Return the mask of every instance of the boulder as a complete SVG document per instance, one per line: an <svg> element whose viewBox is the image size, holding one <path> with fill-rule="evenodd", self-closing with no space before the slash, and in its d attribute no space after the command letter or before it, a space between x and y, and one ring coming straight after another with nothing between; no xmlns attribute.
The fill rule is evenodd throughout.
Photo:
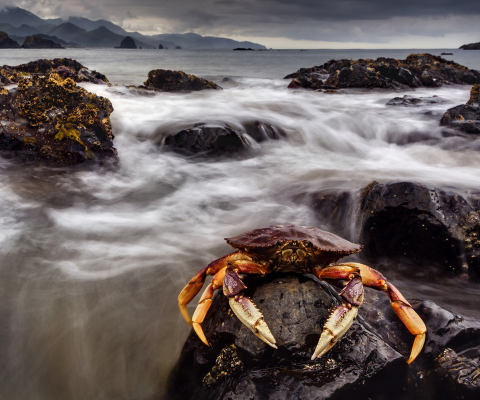
<svg viewBox="0 0 480 400"><path fill-rule="evenodd" d="M33 36L27 36L22 46L22 48L29 49L45 49L54 48L63 49L64 47L60 44L53 41L49 39L45 39L41 37L36 35L31 35Z"/></svg>
<svg viewBox="0 0 480 400"><path fill-rule="evenodd" d="M470 93L470 98L466 105L461 105L448 109L441 118L440 125L444 126L467 133L474 134L480 134L480 84L474 84Z"/></svg>
<svg viewBox="0 0 480 400"><path fill-rule="evenodd" d="M442 84L471 84L480 83L480 71L471 70L450 60L429 54L411 54L404 60L386 58L350 60L332 60L322 65L309 68L303 68L293 74L287 75L285 79L294 79L294 83L298 86L308 88L315 88L315 82L324 77L318 71L326 70L330 75L323 80L323 85L339 88L366 88L403 89L421 87L436 87Z"/></svg>
<svg viewBox="0 0 480 400"><path fill-rule="evenodd" d="M174 135L167 136L164 141L164 145L168 148L174 151L185 154L196 154L203 153L213 155L220 155L228 153L237 152L244 150L248 148L248 144L242 136L231 128L227 126L211 126L200 124L181 131Z"/></svg>
<svg viewBox="0 0 480 400"><path fill-rule="evenodd" d="M401 260L411 264L443 267L444 271L468 272L476 276L480 275L480 192L471 191L467 193L449 188L439 188L412 182L394 182L381 184L374 182L368 186L356 192L324 193L320 192L307 197L321 224L321 229L326 229L345 237L354 242L365 244L361 255L374 262L389 259ZM348 229L353 225L355 229Z"/></svg>
<svg viewBox="0 0 480 400"><path fill-rule="evenodd" d="M56 72L63 77L70 77L76 82L89 82L99 84L109 83L106 76L96 71L91 71L77 61L69 58L57 58L52 60L45 59L41 59L24 64L13 66L3 66L2 68L13 76L12 83L17 83L25 74L36 75L45 75L54 72Z"/></svg>
<svg viewBox="0 0 480 400"><path fill-rule="evenodd" d="M119 47L117 48L132 49L137 49L136 43L135 42L133 38L129 36L126 36L121 42Z"/></svg>
<svg viewBox="0 0 480 400"><path fill-rule="evenodd" d="M144 82L144 86L148 89L169 92L196 91L207 89L223 89L211 81L188 74L182 71L176 71L157 69L149 72L147 81Z"/></svg>
<svg viewBox="0 0 480 400"><path fill-rule="evenodd" d="M227 298L221 294L217 296L202 325L210 346L205 346L193 331L189 336L177 364L171 373L167 397L171 399L310 399L344 398L354 393L360 398L367 398L372 391L393 399L403 397L406 380L407 365L402 355L371 331L367 325L357 320L340 341L324 356L314 361L310 359L326 320L334 307L339 303L334 291L300 275L272 275L262 279L247 281L247 294L261 310L277 342L278 349L273 349L261 341L230 311Z"/></svg>
<svg viewBox="0 0 480 400"><path fill-rule="evenodd" d="M192 330L184 346L179 359L170 376L167 395L168 399L337 399L344 398L399 399L414 398L437 399L473 399L478 392L478 342L480 338L480 323L473 319L453 314L431 302L411 303L427 326L427 337L424 349L412 364L407 365L406 360L411 350L412 336L394 312L385 293L372 290L366 290L364 303L359 309L359 314L352 326L330 351L315 361L310 359L326 320L334 307L339 304L337 290L326 283L320 284L301 275L271 275L262 278L246 280L247 294L259 308L277 341L278 349L273 349L261 341L230 311L227 298L220 293L216 296L202 326L210 346L205 346ZM441 359L447 349L460 354L453 363L447 364ZM446 385L450 391L444 392Z"/></svg>
<svg viewBox="0 0 480 400"><path fill-rule="evenodd" d="M476 43L467 44L460 46L460 49L467 50L480 50L480 42Z"/></svg>
<svg viewBox="0 0 480 400"><path fill-rule="evenodd" d="M3 32L0 32L0 49L19 48L21 47L18 43L9 37L7 33Z"/></svg>
<svg viewBox="0 0 480 400"><path fill-rule="evenodd" d="M62 166L82 163L88 159L103 163L117 160L116 150L113 146L113 136L109 117L113 109L109 100L91 93L80 87L70 78L64 78L55 72L44 76L36 75L18 80L18 89L1 89L0 100L1 109L0 118L0 150L3 156L18 158L25 161L39 160L53 166Z"/></svg>
<svg viewBox="0 0 480 400"><path fill-rule="evenodd" d="M449 101L438 96L426 97L415 97L407 95L402 96L404 97L396 97L388 101L385 105L402 106L417 106L428 105L432 104L445 103Z"/></svg>

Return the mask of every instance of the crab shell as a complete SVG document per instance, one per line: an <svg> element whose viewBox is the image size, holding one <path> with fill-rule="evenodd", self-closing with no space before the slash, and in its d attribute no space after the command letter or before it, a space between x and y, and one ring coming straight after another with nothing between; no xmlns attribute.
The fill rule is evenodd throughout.
<svg viewBox="0 0 480 400"><path fill-rule="evenodd" d="M279 253L286 248L291 248L298 247L304 250L309 257L311 263L314 262L315 266L325 266L344 257L361 251L363 246L348 241L332 233L314 227L296 226L298 225L277 226L273 225L265 228L255 229L230 238L224 238L229 245L242 251L257 260L271 260Z"/></svg>

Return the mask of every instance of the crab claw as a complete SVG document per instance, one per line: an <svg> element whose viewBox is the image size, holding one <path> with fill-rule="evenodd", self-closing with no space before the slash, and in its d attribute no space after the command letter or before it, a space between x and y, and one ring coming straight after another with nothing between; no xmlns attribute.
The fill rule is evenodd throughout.
<svg viewBox="0 0 480 400"><path fill-rule="evenodd" d="M324 326L324 328L312 357L311 360L321 356L331 349L334 345L347 331L349 329L358 313L358 308L349 304L343 304L342 306L338 306L332 313Z"/></svg>
<svg viewBox="0 0 480 400"><path fill-rule="evenodd" d="M263 314L260 312L250 298L238 295L229 298L230 307L243 324L244 324L259 338L273 348L277 348L276 341L271 332L267 324L265 323Z"/></svg>

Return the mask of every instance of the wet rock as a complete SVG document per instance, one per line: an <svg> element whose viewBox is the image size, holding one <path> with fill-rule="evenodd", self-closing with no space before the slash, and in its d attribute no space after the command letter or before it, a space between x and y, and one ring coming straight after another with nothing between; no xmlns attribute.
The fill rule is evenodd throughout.
<svg viewBox="0 0 480 400"><path fill-rule="evenodd" d="M456 130L471 134L480 134L480 84L474 84L471 90L470 98L466 105L461 105L448 109L442 117L440 124L441 126L445 126Z"/></svg>
<svg viewBox="0 0 480 400"><path fill-rule="evenodd" d="M41 59L24 64L13 66L3 66L4 70L15 76L11 83L17 83L25 74L36 75L45 75L54 72L56 72L63 77L70 77L76 82L89 82L99 84L103 84L109 82L106 76L96 71L91 71L77 61L69 58L57 58L52 60L45 59Z"/></svg>
<svg viewBox="0 0 480 400"><path fill-rule="evenodd" d="M149 72L147 81L144 82L144 86L148 89L157 90L168 92L197 91L207 89L223 89L211 81L188 74L182 71L176 71L157 69Z"/></svg>
<svg viewBox="0 0 480 400"><path fill-rule="evenodd" d="M121 42L119 47L117 48L132 49L137 49L136 43L135 42L133 38L129 36L126 36Z"/></svg>
<svg viewBox="0 0 480 400"><path fill-rule="evenodd" d="M269 140L277 140L282 139L287 137L284 131L278 127L265 122L257 121L244 124L245 132L257 142L263 142Z"/></svg>
<svg viewBox="0 0 480 400"><path fill-rule="evenodd" d="M480 276L480 192L467 193L447 188L437 188L417 183L407 182L380 183L374 182L357 192L319 193L307 196L321 223L320 227L334 232L354 242L364 244L362 255L373 261L385 259L406 260L424 266L437 265L451 271L463 272L467 271Z"/></svg>
<svg viewBox="0 0 480 400"><path fill-rule="evenodd" d="M464 399L476 399L480 397L480 353L479 348L476 349L477 357L473 359L457 355L452 349L447 348L435 359L436 365L434 372L440 384L438 388L439 399L453 399L457 398Z"/></svg>
<svg viewBox="0 0 480 400"><path fill-rule="evenodd" d="M471 84L480 83L480 71L472 70L447 59L429 54L411 54L404 60L386 58L350 60L332 60L322 65L310 68L303 68L293 74L287 75L285 79L294 79L297 86L304 87L310 87L316 82L310 83L309 79L300 80L299 77L319 76L317 71L328 70L330 74L323 84L337 88L377 88L404 89L424 86L429 87L436 87L442 84Z"/></svg>
<svg viewBox="0 0 480 400"><path fill-rule="evenodd" d="M448 53L444 52L440 54L441 56L444 55L453 55L453 53Z"/></svg>
<svg viewBox="0 0 480 400"><path fill-rule="evenodd" d="M211 126L200 124L181 131L175 135L167 136L164 141L164 145L170 149L185 154L197 154L202 153L214 155L220 155L228 153L237 152L244 150L248 148L248 144L242 136L231 128L227 126Z"/></svg>
<svg viewBox="0 0 480 400"><path fill-rule="evenodd" d="M27 36L22 46L22 48L29 49L42 49L53 48L64 49L64 47L60 44L53 41L49 39L46 39L36 35L31 35L33 36Z"/></svg>
<svg viewBox="0 0 480 400"><path fill-rule="evenodd" d="M295 73L286 76L285 79L289 79L293 78L287 88L303 88L316 90L321 89L331 89L335 87L329 86L325 86L324 82L328 77L328 72L322 69L315 67L310 68L303 68Z"/></svg>
<svg viewBox="0 0 480 400"><path fill-rule="evenodd" d="M0 49L20 48L21 46L14 40L9 37L7 33L3 32L0 32Z"/></svg>
<svg viewBox="0 0 480 400"><path fill-rule="evenodd" d="M441 98L437 96L427 97L415 97L407 95L401 97L396 97L388 101L385 105L404 106L417 106L433 104L444 103L448 102L448 100Z"/></svg>
<svg viewBox="0 0 480 400"><path fill-rule="evenodd" d="M7 90L3 88L0 95L0 150L3 156L16 157L25 161L40 160L50 165L61 166L77 164L91 159L102 163L117 160L116 150L113 146L113 136L109 117L113 109L109 100L95 95L76 85L72 78L64 78L55 72L44 76L34 75L28 78L21 78L18 83L18 89Z"/></svg>
<svg viewBox="0 0 480 400"><path fill-rule="evenodd" d="M217 296L202 326L211 347L205 346L192 332L187 340L179 360L171 374L167 398L172 399L311 399L346 398L354 394L362 398L370 397L373 392L380 398L387 396L392 399L403 399L407 385L407 365L403 356L375 334L361 321L357 320L341 340L324 356L314 361L309 361L330 311L339 303L335 296L318 283L299 275L284 275L249 281L247 291L264 315L265 319L277 341L278 349L273 349L261 341L232 314L225 296ZM232 344L235 348L237 369L232 369L232 362L227 360L227 373L221 375L221 379L209 379L223 360L217 360Z"/></svg>

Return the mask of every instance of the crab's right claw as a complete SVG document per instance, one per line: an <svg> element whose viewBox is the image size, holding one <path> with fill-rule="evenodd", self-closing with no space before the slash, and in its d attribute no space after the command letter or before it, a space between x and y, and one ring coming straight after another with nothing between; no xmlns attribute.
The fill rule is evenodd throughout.
<svg viewBox="0 0 480 400"><path fill-rule="evenodd" d="M345 304L337 307L332 313L324 326L324 328L312 357L311 360L321 356L331 349L334 345L347 331L349 329L358 313L358 308L349 304Z"/></svg>
<svg viewBox="0 0 480 400"><path fill-rule="evenodd" d="M237 270L230 266L227 269L223 282L223 292L229 299L230 307L242 323L246 325L253 333L263 341L272 347L277 348L275 345L276 341L264 320L264 316L257 308L250 298L243 296L244 289L247 289L245 285L238 275Z"/></svg>
<svg viewBox="0 0 480 400"><path fill-rule="evenodd" d="M264 319L263 315L257 308L250 298L238 295L233 297L229 298L230 307L242 323L246 325L256 336L273 348L277 348L276 341Z"/></svg>

